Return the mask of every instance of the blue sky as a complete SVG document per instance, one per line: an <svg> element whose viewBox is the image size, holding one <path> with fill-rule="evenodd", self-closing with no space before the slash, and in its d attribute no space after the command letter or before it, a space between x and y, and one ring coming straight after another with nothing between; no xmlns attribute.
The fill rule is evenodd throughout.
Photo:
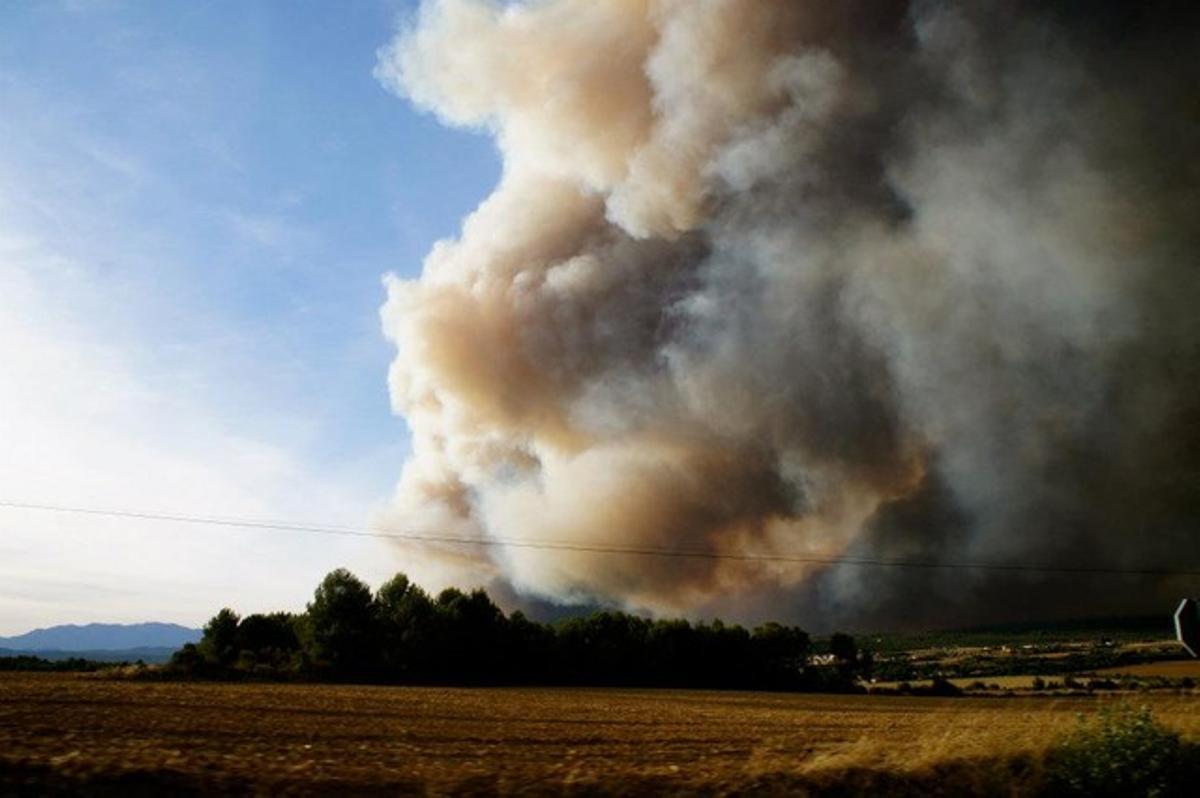
<svg viewBox="0 0 1200 798"><path fill-rule="evenodd" d="M499 178L500 161L488 136L449 130L386 91L372 75L377 52L415 10L415 2L73 2L0 3L0 368L0 433L9 444L0 455L0 500L363 525L392 489L407 451L405 425L389 410L385 376L392 353L378 326L384 273L413 276L434 240L451 235ZM225 602L247 611L297 606L324 571L345 564L375 579L400 566L372 541L181 528L177 525L59 516L0 508L0 611L0 635L66 621L162 619L197 623Z"/></svg>

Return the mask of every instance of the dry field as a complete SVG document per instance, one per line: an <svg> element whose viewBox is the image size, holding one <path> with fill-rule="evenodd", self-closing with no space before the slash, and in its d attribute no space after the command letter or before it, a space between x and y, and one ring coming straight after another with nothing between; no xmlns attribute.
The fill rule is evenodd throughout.
<svg viewBox="0 0 1200 798"><path fill-rule="evenodd" d="M1200 660L1193 659L1146 663L1109 668L1095 671L1100 675L1125 675L1141 677L1163 677L1173 679L1191 678L1195 680L1200 680Z"/></svg>
<svg viewBox="0 0 1200 798"><path fill-rule="evenodd" d="M456 689L297 685L134 682L45 674L0 674L0 794L87 791L126 795L143 791L286 793L692 793L821 792L830 785L890 774L892 791L927 792L947 770L976 774L995 767L1020 768L1023 754L1035 753L1107 699L1069 698L957 699L668 691L550 689ZM1157 718L1194 738L1200 736L1200 701L1195 696L1150 694L1135 699L1151 706Z"/></svg>
<svg viewBox="0 0 1200 798"><path fill-rule="evenodd" d="M1033 680L1038 677L1032 674L1011 674L1000 676L958 677L946 679L951 683L962 689L968 689L977 682L982 682L986 685L994 685L1003 690L1028 690L1032 688ZM872 689L877 688L896 690L905 682L895 681L884 681L871 684ZM1063 675L1055 675L1051 676L1042 676L1046 680L1056 680L1061 681ZM915 680L909 684L922 684L922 680Z"/></svg>

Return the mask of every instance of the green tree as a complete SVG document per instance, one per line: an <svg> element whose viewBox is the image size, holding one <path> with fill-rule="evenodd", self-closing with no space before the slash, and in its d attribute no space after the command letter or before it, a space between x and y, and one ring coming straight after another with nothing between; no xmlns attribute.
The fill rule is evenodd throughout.
<svg viewBox="0 0 1200 798"><path fill-rule="evenodd" d="M248 661L277 669L289 667L293 657L299 651L300 645L295 628L295 616L284 611L267 614L252 614L242 619L238 627L237 635L239 658L249 653Z"/></svg>
<svg viewBox="0 0 1200 798"><path fill-rule="evenodd" d="M339 568L326 576L315 591L313 600L307 604L309 654L316 667L327 670L334 678L355 679L368 678L378 670L378 648L375 606L370 588L345 568Z"/></svg>
<svg viewBox="0 0 1200 798"><path fill-rule="evenodd" d="M617 611L602 611L585 618L570 619L559 627L560 663L566 679L580 683L609 684L627 684L646 683L648 676L648 645L651 623L643 618Z"/></svg>
<svg viewBox="0 0 1200 798"><path fill-rule="evenodd" d="M830 640L830 653L835 659L839 674L845 678L851 678L858 670L858 650L854 637L843 633L834 633Z"/></svg>
<svg viewBox="0 0 1200 798"><path fill-rule="evenodd" d="M202 638L198 648L205 659L224 667L231 665L236 659L238 654L238 630L240 618L232 609L223 608L205 625Z"/></svg>
<svg viewBox="0 0 1200 798"><path fill-rule="evenodd" d="M552 627L529 620L519 609L509 617L505 629L502 673L506 681L518 683L545 683L562 677L553 670L554 645L557 639Z"/></svg>
<svg viewBox="0 0 1200 798"><path fill-rule="evenodd" d="M476 589L468 594L453 588L448 588L438 595L435 605L436 616L437 660L439 678L476 683L496 682L504 668L503 657L506 618L484 590Z"/></svg>
<svg viewBox="0 0 1200 798"><path fill-rule="evenodd" d="M378 589L375 600L375 606L379 630L381 663L386 676L393 680L423 680L429 678L432 669L430 660L431 654L434 617L433 602L423 589L409 581L406 575L399 573Z"/></svg>
<svg viewBox="0 0 1200 798"><path fill-rule="evenodd" d="M773 689L788 689L799 685L810 649L810 639L807 633L798 628L771 622L754 629L751 639L753 655L757 665L761 670L761 681L756 685Z"/></svg>

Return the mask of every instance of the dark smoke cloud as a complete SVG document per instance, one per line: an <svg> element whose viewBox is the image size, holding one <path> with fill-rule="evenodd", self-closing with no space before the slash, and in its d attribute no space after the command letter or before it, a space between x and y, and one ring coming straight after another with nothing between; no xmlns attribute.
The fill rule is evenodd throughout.
<svg viewBox="0 0 1200 798"><path fill-rule="evenodd" d="M415 446L385 524L439 534L724 552L1116 567L1200 567L1200 160L1200 42L1196 14L1188 3L812 2L757 0L569 0L507 4L436 1L380 57L380 79L450 123L491 129L506 159L502 183L465 223L459 239L438 243L418 280L391 279L383 324L398 350L390 381L394 405L410 422ZM521 595L559 602L607 602L650 611L773 617L864 626L953 624L1010 617L1160 610L1190 585L1178 580L667 558L496 547L488 553L424 545L409 566L427 581L498 583Z"/></svg>

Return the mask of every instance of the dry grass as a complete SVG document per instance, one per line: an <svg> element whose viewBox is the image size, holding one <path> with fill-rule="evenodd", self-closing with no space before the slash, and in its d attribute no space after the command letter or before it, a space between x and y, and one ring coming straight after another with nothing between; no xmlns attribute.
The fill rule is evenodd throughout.
<svg viewBox="0 0 1200 798"><path fill-rule="evenodd" d="M1004 764L1041 751L1082 712L1091 712L1107 699L1069 698L955 699L666 691L542 689L456 689L136 682L88 680L59 675L0 674L0 769L40 785L48 779L66 779L67 787L110 784L115 792L128 792L121 774L151 774L159 787L271 792L480 792L791 791L801 784L816 789L858 772L926 775L958 760ZM1194 738L1200 736L1200 701L1191 696L1151 695L1137 700L1150 706L1158 719Z"/></svg>
<svg viewBox="0 0 1200 798"><path fill-rule="evenodd" d="M979 681L987 685L995 685L1000 688L1009 690L1030 689L1036 676L1031 674L1025 675L1014 675L966 677L957 677L946 680L961 688L967 688ZM910 682L892 681L878 682L872 685L873 688L886 689L896 689L904 683L915 685L928 684L928 680L914 680ZM1054 680L1061 681L1064 676L1042 676L1044 680Z"/></svg>
<svg viewBox="0 0 1200 798"><path fill-rule="evenodd" d="M1190 678L1200 680L1200 660L1193 659L1147 663L1110 668L1096 671L1098 675L1126 675L1140 677L1163 677L1173 679Z"/></svg>

